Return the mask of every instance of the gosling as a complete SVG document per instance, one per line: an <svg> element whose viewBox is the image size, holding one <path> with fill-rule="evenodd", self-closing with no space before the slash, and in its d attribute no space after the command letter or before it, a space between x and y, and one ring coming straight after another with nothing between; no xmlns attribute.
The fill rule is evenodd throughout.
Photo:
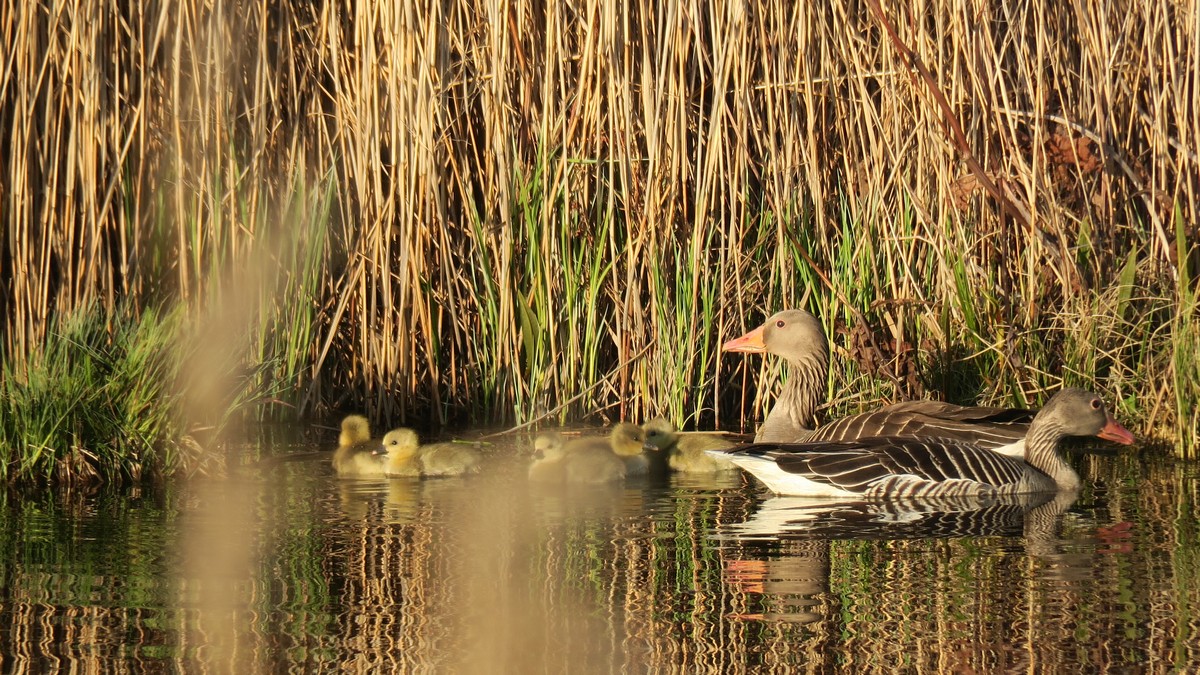
<svg viewBox="0 0 1200 675"><path fill-rule="evenodd" d="M458 476L479 472L481 457L476 450L463 443L438 443L421 445L416 432L406 428L398 428L388 432L384 437L379 452L385 455L382 463L384 475L391 477L441 477Z"/></svg>
<svg viewBox="0 0 1200 675"><path fill-rule="evenodd" d="M382 477L384 473L384 465L381 458L372 453L379 443L371 440L368 420L360 415L350 415L343 419L339 436L338 446L333 455L332 464L337 475L347 477Z"/></svg>
<svg viewBox="0 0 1200 675"><path fill-rule="evenodd" d="M668 453L668 464L671 470L680 473L713 473L734 471L738 468L731 462L708 454L707 450L716 450L734 447L732 443L714 434L680 434L671 422L660 416L647 422L643 427L647 446L659 451Z"/></svg>
<svg viewBox="0 0 1200 675"><path fill-rule="evenodd" d="M644 451L645 440L643 429L634 423L622 422L613 426L608 436L580 438L566 444L568 451L576 451L586 448L592 448L596 453L605 448L624 462L626 477L644 476L650 472L650 462Z"/></svg>
<svg viewBox="0 0 1200 675"><path fill-rule="evenodd" d="M606 438L589 438L566 442L558 432L545 432L536 438L534 444L534 461L530 466L528 474L531 481L542 483L571 483L602 484L624 480L627 474L626 462L613 451L611 443Z"/></svg>

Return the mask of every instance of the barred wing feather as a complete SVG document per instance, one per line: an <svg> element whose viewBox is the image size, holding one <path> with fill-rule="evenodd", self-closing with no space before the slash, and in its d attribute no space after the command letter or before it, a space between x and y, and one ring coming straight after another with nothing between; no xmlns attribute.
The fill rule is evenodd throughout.
<svg viewBox="0 0 1200 675"><path fill-rule="evenodd" d="M866 497L881 496L945 496L1007 492L1016 488L1027 468L1022 462L982 448L948 439L919 439L888 437L877 437L851 441L793 444L756 444L739 448L736 452L772 460L782 471Z"/></svg>
<svg viewBox="0 0 1200 675"><path fill-rule="evenodd" d="M1035 411L1018 409L967 407L932 401L916 401L895 404L876 411L854 415L836 420L813 431L804 441L839 441L873 437L943 438L976 444L984 448L996 448L1020 441L1026 434Z"/></svg>

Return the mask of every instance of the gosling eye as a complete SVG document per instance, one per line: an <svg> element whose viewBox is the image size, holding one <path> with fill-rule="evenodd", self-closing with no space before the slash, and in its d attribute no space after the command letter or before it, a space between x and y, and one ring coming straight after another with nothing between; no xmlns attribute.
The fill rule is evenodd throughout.
<svg viewBox="0 0 1200 675"><path fill-rule="evenodd" d="M786 323L784 320L781 319L776 321L776 327L781 328L785 327Z"/></svg>
<svg viewBox="0 0 1200 675"><path fill-rule="evenodd" d="M1101 403L1099 399L1092 399L1090 403L1092 410L1099 410L1101 407Z"/></svg>

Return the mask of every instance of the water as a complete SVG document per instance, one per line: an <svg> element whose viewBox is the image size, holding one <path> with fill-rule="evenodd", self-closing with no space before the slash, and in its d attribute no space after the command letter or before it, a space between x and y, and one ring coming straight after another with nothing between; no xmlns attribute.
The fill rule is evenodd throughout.
<svg viewBox="0 0 1200 675"><path fill-rule="evenodd" d="M1197 467L1150 452L1076 456L1088 485L1078 497L1039 504L942 504L901 512L847 506L831 509L768 496L749 479L677 479L669 485L558 489L530 487L517 460L503 450L490 459L487 476L429 481L352 481L336 479L324 461L291 462L239 469L226 477L130 494L6 493L0 533L0 668L6 672L512 672L1178 672L1200 668L1200 545L1196 515Z"/></svg>

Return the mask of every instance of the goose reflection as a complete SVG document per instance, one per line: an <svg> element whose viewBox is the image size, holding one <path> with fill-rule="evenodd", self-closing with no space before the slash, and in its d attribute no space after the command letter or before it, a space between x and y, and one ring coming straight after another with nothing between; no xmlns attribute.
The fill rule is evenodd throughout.
<svg viewBox="0 0 1200 675"><path fill-rule="evenodd" d="M948 497L900 498L876 501L832 500L827 498L777 496L766 499L747 521L724 525L716 535L720 538L746 539L899 539L980 536L1018 536L1024 533L1027 520L1036 513L1040 522L1047 517L1038 511L1039 507L1057 501L1055 492L1025 495L989 496L968 495ZM1070 495L1072 500L1060 509L1059 514L1074 502L1075 491L1060 493Z"/></svg>
<svg viewBox="0 0 1200 675"><path fill-rule="evenodd" d="M831 592L830 544L834 541L898 540L937 540L980 537L1002 537L1022 541L1028 554L1045 561L1048 568L1070 567L1079 561L1066 560L1060 546L1063 514L1074 504L1079 491L1064 491L1057 493L984 498L977 496L855 502L806 497L774 497L764 500L746 521L724 525L711 536L732 542L723 563L722 575L726 584L750 597L762 598L747 605L747 611L734 614L737 618L807 624L828 619L838 601Z"/></svg>

